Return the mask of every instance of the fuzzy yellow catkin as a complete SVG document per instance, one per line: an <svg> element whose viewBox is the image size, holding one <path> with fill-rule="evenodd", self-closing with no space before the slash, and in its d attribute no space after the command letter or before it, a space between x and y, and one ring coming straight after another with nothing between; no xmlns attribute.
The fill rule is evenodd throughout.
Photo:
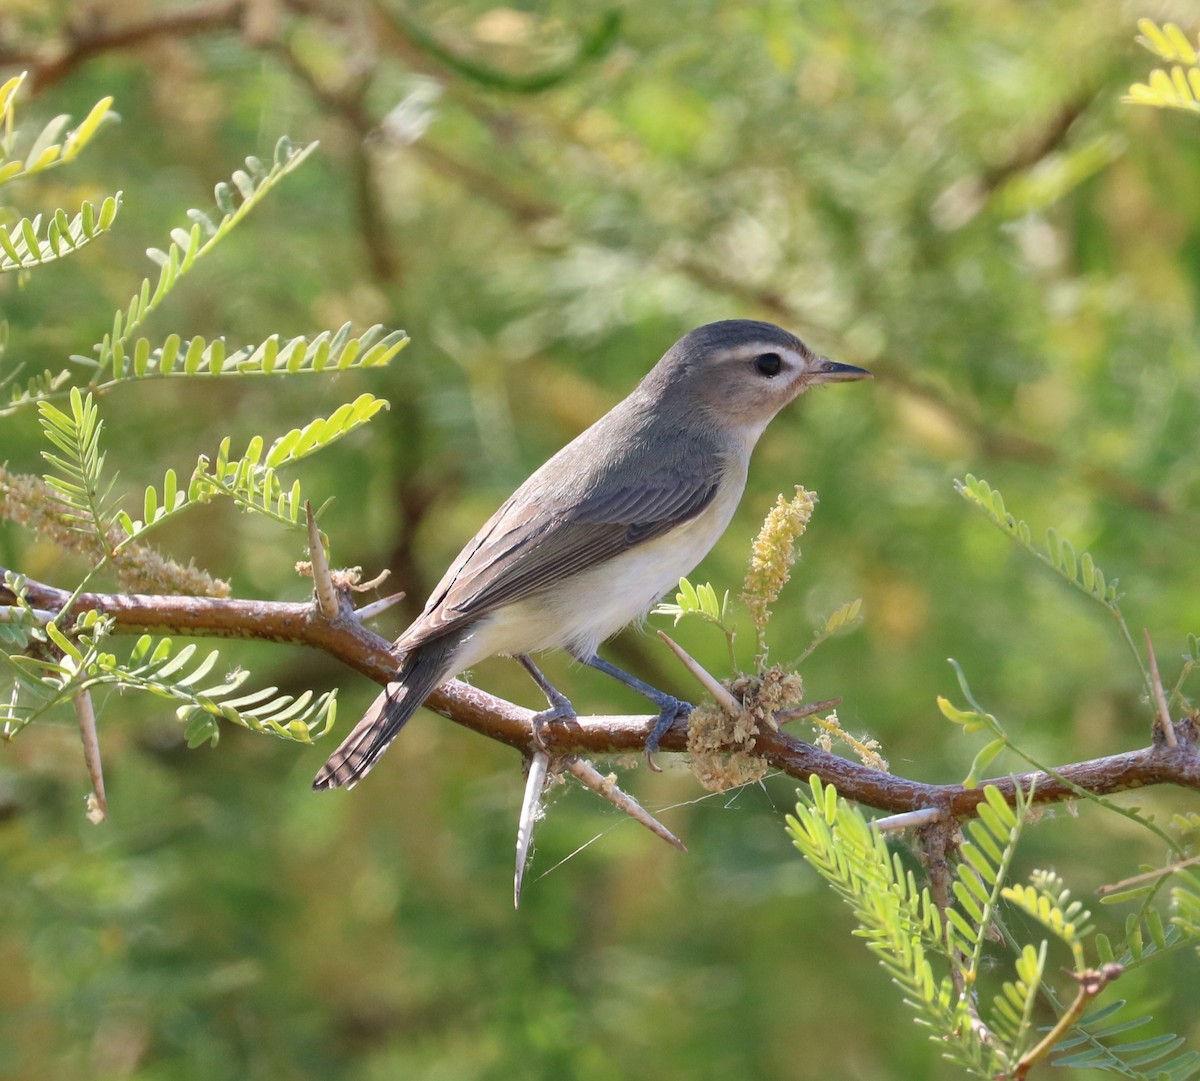
<svg viewBox="0 0 1200 1081"><path fill-rule="evenodd" d="M779 494L775 505L768 514L753 544L751 557L741 596L748 609L755 628L757 643L756 669L762 670L767 656L765 633L773 605L790 576L790 570L797 556L796 543L805 530L817 501L817 496L797 484L794 495L789 501Z"/></svg>
<svg viewBox="0 0 1200 1081"><path fill-rule="evenodd" d="M8 519L64 549L95 559L103 550L96 535L80 529L67 518L53 490L40 478L32 475L11 473L0 465L0 519ZM211 576L192 565L184 566L163 556L148 545L124 544L119 558L113 562L119 587L127 591L225 597L230 595L229 583ZM110 542L115 545L125 539L123 531L114 527L109 536Z"/></svg>

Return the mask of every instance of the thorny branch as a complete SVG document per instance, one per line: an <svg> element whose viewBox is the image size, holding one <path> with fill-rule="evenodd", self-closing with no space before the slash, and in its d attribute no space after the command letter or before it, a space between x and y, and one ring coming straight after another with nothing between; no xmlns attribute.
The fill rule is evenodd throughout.
<svg viewBox="0 0 1200 1081"><path fill-rule="evenodd" d="M1036 772L988 780L973 789L954 784L928 784L870 768L839 757L782 732L762 730L751 753L776 770L803 781L814 774L848 799L894 814L933 808L944 820L973 818L986 784L995 786L1006 799L1015 802L1018 787L1040 805L1077 799L1080 790L1101 795L1163 783L1200 790L1200 733L1192 716L1172 724L1178 746L1171 748L1159 732L1149 747L1064 765L1050 773ZM390 643L364 626L345 603L333 619L323 617L315 604L154 595L81 593L69 614L96 611L113 619L114 634L162 633L204 637L249 638L313 647L382 685L394 675L398 663ZM426 703L430 709L471 730L528 754L532 745L533 711L453 679L432 693ZM649 716L612 716L550 721L542 731L548 753L554 757L640 752L656 718ZM33 608L57 612L70 598L68 591L26 580L26 600ZM684 752L687 745L687 722L679 720L662 738L663 751ZM0 586L0 606L16 600Z"/></svg>

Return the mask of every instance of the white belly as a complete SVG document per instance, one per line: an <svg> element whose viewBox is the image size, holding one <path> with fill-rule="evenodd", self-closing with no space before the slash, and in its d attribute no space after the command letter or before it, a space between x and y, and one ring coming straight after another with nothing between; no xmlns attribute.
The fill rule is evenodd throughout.
<svg viewBox="0 0 1200 1081"><path fill-rule="evenodd" d="M599 644L630 623L645 616L649 609L699 563L726 530L741 497L744 477L726 485L705 511L679 528L576 575L562 583L534 596L502 607L479 622L454 659L459 672L492 655L531 653L553 648L566 648L580 656L592 656Z"/></svg>

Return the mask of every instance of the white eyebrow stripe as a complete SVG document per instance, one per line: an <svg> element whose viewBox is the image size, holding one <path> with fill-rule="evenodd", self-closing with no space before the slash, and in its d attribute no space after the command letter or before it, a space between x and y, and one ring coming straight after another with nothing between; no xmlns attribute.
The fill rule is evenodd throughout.
<svg viewBox="0 0 1200 1081"><path fill-rule="evenodd" d="M783 358L803 359L803 354L797 349L777 342L761 341L752 343L743 343L729 349L726 355L733 359L748 359L760 355L771 353L779 354Z"/></svg>

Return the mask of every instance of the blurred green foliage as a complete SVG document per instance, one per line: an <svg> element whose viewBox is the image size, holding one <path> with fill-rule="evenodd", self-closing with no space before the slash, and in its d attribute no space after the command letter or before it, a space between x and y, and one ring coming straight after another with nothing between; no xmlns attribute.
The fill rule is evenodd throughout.
<svg viewBox="0 0 1200 1081"><path fill-rule="evenodd" d="M954 494L953 478L984 475L1038 535L1051 525L1120 581L1126 619L1153 632L1168 684L1197 617L1200 157L1194 117L1120 103L1152 65L1120 4L659 2L418 3L272 4L16 3L0 13L2 74L31 68L29 118L82 117L107 94L124 122L101 130L78 163L9 185L24 214L125 194L115 228L28 282L0 281L9 352L40 371L98 343L152 265L145 256L251 152L266 158L282 133L321 148L151 319L152 329L248 344L342 325L406 327L414 342L387 370L346 372L333 381L158 382L115 388L102 400L110 465L133 492L211 451L215 438L299 427L364 392L390 399L393 409L304 467L337 563L391 569L413 612L463 541L530 469L620 398L677 336L702 321L740 315L780 321L826 354L873 369L876 383L816 393L776 421L758 450L740 515L697 579L735 588L757 525L777 494L801 482L821 498L771 627L773 657L797 656L831 611L862 596L862 630L826 644L804 668L810 697L843 696L842 724L878 737L894 771L928 781L961 778L980 747L941 718L934 700L957 686L946 656L960 661L978 698L1036 758L1063 763L1145 744L1150 720L1139 671L1101 611L1007 542ZM683 858L578 790L563 788L542 825L519 914L507 907L520 776L512 753L422 714L360 790L323 799L308 790L322 753L230 729L218 749L187 750L178 724L151 703L114 696L98 702L112 818L95 828L81 814L87 783L71 718L30 728L0 759L0 1078L501 1078L953 1078L815 876L792 853L781 822L796 785L777 779L730 795L704 797L684 769L627 779L692 850ZM232 580L237 595L302 599L297 536L216 505L157 537L170 554ZM1130 822L1089 807L1029 826L1014 871L1053 865L1080 897L1163 856ZM342 688L344 719L375 690L318 657L249 643L225 654L284 688ZM1196 959L1128 976L1118 989L1197 1045ZM55 548L3 523L0 563L64 585L79 568ZM597 714L641 708L606 681L552 660L547 674ZM628 632L609 651L670 690L694 692L651 639ZM33 413L5 421L0 454L12 470L41 471ZM474 674L484 687L532 704L536 693L512 662L490 661ZM702 661L721 671L726 643L697 621L679 637ZM1194 800L1148 790L1136 802L1162 817ZM1098 925L1118 936L1124 911L1092 908Z"/></svg>

